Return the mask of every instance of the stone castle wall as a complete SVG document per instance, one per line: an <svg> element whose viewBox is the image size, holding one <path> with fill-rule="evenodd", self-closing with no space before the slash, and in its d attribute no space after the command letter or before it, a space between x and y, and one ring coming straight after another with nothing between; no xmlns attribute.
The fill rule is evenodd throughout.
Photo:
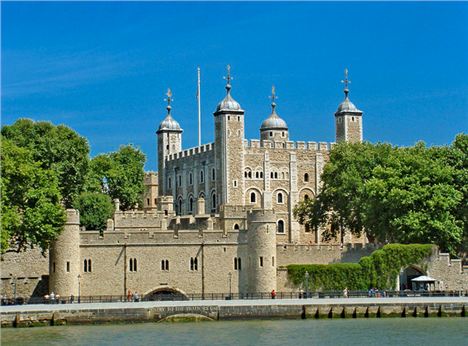
<svg viewBox="0 0 468 346"><path fill-rule="evenodd" d="M5 295L9 297L14 297L15 282L16 280L16 291L18 297L38 296L42 296L48 292L49 268L49 252L43 253L37 248L33 248L20 253L14 252L7 252L1 256L1 270L0 293L1 296Z"/></svg>
<svg viewBox="0 0 468 346"><path fill-rule="evenodd" d="M435 253L428 263L427 274L431 277L437 279L436 285L436 289L447 290L468 290L468 271L463 268L461 259L451 259L449 253Z"/></svg>

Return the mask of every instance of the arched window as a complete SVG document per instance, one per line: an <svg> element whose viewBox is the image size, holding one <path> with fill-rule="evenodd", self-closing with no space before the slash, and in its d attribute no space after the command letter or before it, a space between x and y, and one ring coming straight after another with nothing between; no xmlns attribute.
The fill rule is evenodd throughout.
<svg viewBox="0 0 468 346"><path fill-rule="evenodd" d="M309 198L308 194L305 194L304 196L304 200L307 201Z"/></svg>
<svg viewBox="0 0 468 346"><path fill-rule="evenodd" d="M260 172L260 178L263 178L263 172Z"/></svg>
<svg viewBox="0 0 468 346"><path fill-rule="evenodd" d="M283 220L279 220L277 224L277 233L284 233L284 222Z"/></svg>
<svg viewBox="0 0 468 346"><path fill-rule="evenodd" d="M274 172L270 172L270 176L273 180L274 176Z"/></svg>
<svg viewBox="0 0 468 346"><path fill-rule="evenodd" d="M193 197L191 196L189 200L189 212L192 213L193 211Z"/></svg>
<svg viewBox="0 0 468 346"><path fill-rule="evenodd" d="M255 176L258 180L259 176L259 172L258 171L255 173Z"/></svg>
<svg viewBox="0 0 468 346"><path fill-rule="evenodd" d="M252 178L252 173L250 170L248 173L248 178Z"/></svg>
<svg viewBox="0 0 468 346"><path fill-rule="evenodd" d="M310 174L306 173L304 175L304 182L309 182L309 175Z"/></svg>
<svg viewBox="0 0 468 346"><path fill-rule="evenodd" d="M285 179L285 173L283 172L281 173L282 179Z"/></svg>
<svg viewBox="0 0 468 346"><path fill-rule="evenodd" d="M216 195L214 192L212 195L212 208L213 210L216 209Z"/></svg>
<svg viewBox="0 0 468 346"><path fill-rule="evenodd" d="M283 195L280 191L277 195L277 203L283 203Z"/></svg>
<svg viewBox="0 0 468 346"><path fill-rule="evenodd" d="M277 179L278 179L278 172L275 172L274 174L274 178Z"/></svg>
<svg viewBox="0 0 468 346"><path fill-rule="evenodd" d="M178 204L178 214L181 215L182 215L182 199L179 199Z"/></svg>
<svg viewBox="0 0 468 346"><path fill-rule="evenodd" d="M256 203L256 194L255 192L251 192L250 197L250 202L252 203Z"/></svg>
<svg viewBox="0 0 468 346"><path fill-rule="evenodd" d="M234 226L234 230L239 230L240 229L239 224L236 223Z"/></svg>

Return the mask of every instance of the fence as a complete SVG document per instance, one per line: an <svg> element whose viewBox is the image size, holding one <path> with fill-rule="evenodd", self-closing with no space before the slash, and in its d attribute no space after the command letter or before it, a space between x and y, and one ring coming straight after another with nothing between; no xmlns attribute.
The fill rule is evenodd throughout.
<svg viewBox="0 0 468 346"><path fill-rule="evenodd" d="M84 296L78 297L73 296L65 297L58 296L52 297L48 296L44 297L20 297L14 298L2 297L1 305L41 304L92 303L130 302L149 301L177 301L200 300L241 300L264 299L272 299L272 292L257 292L255 293L216 293L194 294L183 295L183 294L172 294L165 293L150 295L140 298L136 295L131 296L115 295ZM348 291L348 298L362 298L375 297L379 298L394 297L421 297L468 296L468 291L382 291ZM331 298L344 298L343 291L324 291L322 292L276 292L274 299L301 299L312 298L316 299Z"/></svg>

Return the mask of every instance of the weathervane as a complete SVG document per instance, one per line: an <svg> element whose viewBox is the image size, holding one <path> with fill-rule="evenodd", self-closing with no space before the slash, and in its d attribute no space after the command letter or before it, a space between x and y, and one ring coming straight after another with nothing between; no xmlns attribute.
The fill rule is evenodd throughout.
<svg viewBox="0 0 468 346"><path fill-rule="evenodd" d="M345 68L344 73L344 80L341 80L341 83L343 83L345 87L344 91L346 95L347 96L349 92L349 84L351 84L351 80L348 79L348 70L349 69Z"/></svg>
<svg viewBox="0 0 468 346"><path fill-rule="evenodd" d="M275 88L274 84L273 86L272 84L271 95L270 97L272 101L271 105L272 107L272 113L276 112L275 111L276 104L275 101L277 98Z"/></svg>
<svg viewBox="0 0 468 346"><path fill-rule="evenodd" d="M223 78L225 79L227 83L226 85L226 89L228 89L228 92L231 87L231 81L233 78L231 77L230 70L231 68L229 64L227 66L227 75L224 77Z"/></svg>
<svg viewBox="0 0 468 346"><path fill-rule="evenodd" d="M172 96L172 92L170 88L169 87L166 94L164 94L168 97L164 100L168 103L166 108L168 111L169 114L171 109Z"/></svg>

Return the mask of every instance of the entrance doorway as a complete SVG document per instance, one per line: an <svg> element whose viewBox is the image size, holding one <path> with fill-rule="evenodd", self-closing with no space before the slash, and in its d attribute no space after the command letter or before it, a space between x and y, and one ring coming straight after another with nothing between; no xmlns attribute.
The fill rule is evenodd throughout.
<svg viewBox="0 0 468 346"><path fill-rule="evenodd" d="M179 290L173 288L167 287L161 287L145 295L145 300L156 301L175 301L188 300L188 298L184 293Z"/></svg>
<svg viewBox="0 0 468 346"><path fill-rule="evenodd" d="M400 290L414 290L414 283L412 282L412 278L413 279L426 274L422 271L422 270L414 266L410 266L401 271L400 274Z"/></svg>

